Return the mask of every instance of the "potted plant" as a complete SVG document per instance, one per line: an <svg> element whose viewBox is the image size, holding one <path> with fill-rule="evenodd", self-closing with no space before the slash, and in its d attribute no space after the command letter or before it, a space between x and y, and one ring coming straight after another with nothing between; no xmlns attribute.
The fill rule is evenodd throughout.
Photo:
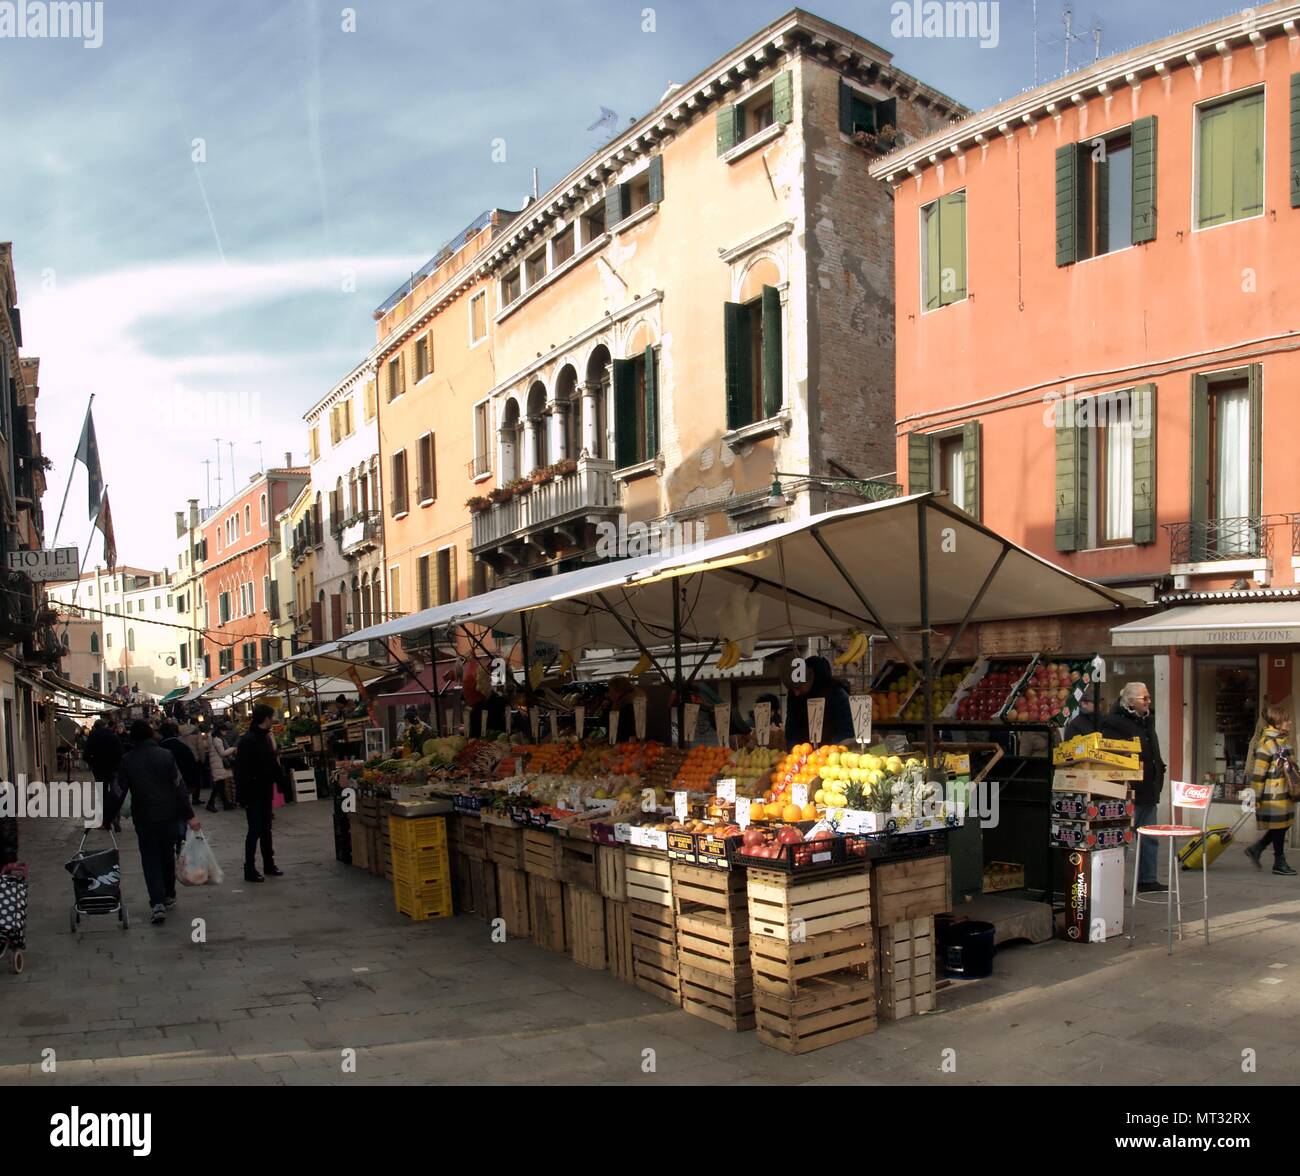
<svg viewBox="0 0 1300 1176"><path fill-rule="evenodd" d="M889 124L885 124L873 132L860 131L853 134L853 141L868 150L880 154L885 154L899 144L899 134L896 128Z"/></svg>
<svg viewBox="0 0 1300 1176"><path fill-rule="evenodd" d="M539 466L532 471L529 477L532 483L538 486L543 485L552 481L555 475L555 466Z"/></svg>
<svg viewBox="0 0 1300 1176"><path fill-rule="evenodd" d="M533 487L533 483L530 478L520 477L509 483L507 488L514 494L521 496L530 493Z"/></svg>
<svg viewBox="0 0 1300 1176"><path fill-rule="evenodd" d="M500 504L507 502L513 497L513 484L509 484L491 490L488 495L489 500L493 503Z"/></svg>
<svg viewBox="0 0 1300 1176"><path fill-rule="evenodd" d="M467 500L466 505L472 513L481 513L487 511L492 504L492 500L486 496L476 495Z"/></svg>
<svg viewBox="0 0 1300 1176"><path fill-rule="evenodd" d="M563 458L551 467L554 475L558 477L574 473L577 469L577 461L573 458Z"/></svg>

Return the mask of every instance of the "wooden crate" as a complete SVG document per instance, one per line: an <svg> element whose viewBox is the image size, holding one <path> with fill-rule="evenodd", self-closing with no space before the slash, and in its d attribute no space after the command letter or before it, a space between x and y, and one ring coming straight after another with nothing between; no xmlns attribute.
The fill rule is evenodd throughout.
<svg viewBox="0 0 1300 1176"><path fill-rule="evenodd" d="M700 914L709 917L711 921L727 926L748 926L747 885L746 870L724 871L672 862L671 867L673 906L678 915Z"/></svg>
<svg viewBox="0 0 1300 1176"><path fill-rule="evenodd" d="M351 822L350 827L352 865L366 871L370 870L369 851L369 831L358 822Z"/></svg>
<svg viewBox="0 0 1300 1176"><path fill-rule="evenodd" d="M680 987L675 938L675 920L671 905L630 899L628 903L630 939L632 947L634 983L645 991L672 1004L680 1004Z"/></svg>
<svg viewBox="0 0 1300 1176"><path fill-rule="evenodd" d="M872 928L864 926L840 931L828 932L800 943L789 944L775 938L751 934L749 942L750 964L756 990L779 998L793 999L815 986L815 982L829 976L863 978L871 978L874 951Z"/></svg>
<svg viewBox="0 0 1300 1176"><path fill-rule="evenodd" d="M559 877L565 885L599 894L599 881L597 861L597 852L600 847L589 839L563 837L559 839Z"/></svg>
<svg viewBox="0 0 1300 1176"><path fill-rule="evenodd" d="M874 865L872 871L873 924L882 927L946 912L952 909L951 896L951 862L945 854L930 857Z"/></svg>
<svg viewBox="0 0 1300 1176"><path fill-rule="evenodd" d="M529 938L531 934L531 922L528 892L528 876L522 870L512 869L497 864L497 877L499 917L503 919L507 937Z"/></svg>
<svg viewBox="0 0 1300 1176"><path fill-rule="evenodd" d="M671 908L672 900L670 863L666 856L657 856L638 851L626 850L626 885L628 900L654 904Z"/></svg>
<svg viewBox="0 0 1300 1176"><path fill-rule="evenodd" d="M530 933L533 942L544 949L559 953L565 952L566 936L563 888L559 881L533 876L528 879L528 893L530 917Z"/></svg>
<svg viewBox="0 0 1300 1176"><path fill-rule="evenodd" d="M832 875L820 874L808 877L771 871L748 870L748 901L750 932L789 943L809 940L828 932L870 925L870 877L865 869L853 869Z"/></svg>
<svg viewBox="0 0 1300 1176"><path fill-rule="evenodd" d="M762 1043L790 1054L802 1054L873 1032L877 1023L874 983L869 979L851 976L846 979L822 977L809 981L805 990L795 998L781 998L759 990L755 994L756 1035Z"/></svg>
<svg viewBox="0 0 1300 1176"><path fill-rule="evenodd" d="M485 818L481 820L486 859L494 862L500 867L516 871L524 869L523 839L524 830L510 822L504 822L497 818Z"/></svg>
<svg viewBox="0 0 1300 1176"><path fill-rule="evenodd" d="M370 871L375 877L385 877L385 864L383 846L378 826L374 825L366 829L367 843L367 857Z"/></svg>
<svg viewBox="0 0 1300 1176"><path fill-rule="evenodd" d="M714 971L699 969L679 960L679 982L682 1007L686 1012L733 1031L746 1031L755 1027L755 998L751 980L747 975L743 978L721 976Z"/></svg>
<svg viewBox="0 0 1300 1176"><path fill-rule="evenodd" d="M750 936L747 928L724 925L708 914L677 914L676 919L676 945L679 964L715 974L721 978L748 982L752 975L750 959Z"/></svg>
<svg viewBox="0 0 1300 1176"><path fill-rule="evenodd" d="M498 917L499 911L497 888L496 869L493 864L467 857L467 865L469 885L472 897L472 912L482 919L490 921Z"/></svg>
<svg viewBox="0 0 1300 1176"><path fill-rule="evenodd" d="M459 821L460 832L459 841L461 851L465 856L474 860L486 861L486 853L484 835L484 827L479 817L461 814Z"/></svg>
<svg viewBox="0 0 1300 1176"><path fill-rule="evenodd" d="M589 969L604 970L607 965L604 900L596 891L564 884L565 919L574 962Z"/></svg>
<svg viewBox="0 0 1300 1176"><path fill-rule="evenodd" d="M935 1004L935 931L933 915L878 929L877 1009L881 1018L892 1020L901 1019L914 1014L933 1011Z"/></svg>
<svg viewBox="0 0 1300 1176"><path fill-rule="evenodd" d="M453 908L457 915L475 913L473 889L470 874L471 859L462 852L458 852L451 859L451 871L453 894Z"/></svg>
<svg viewBox="0 0 1300 1176"><path fill-rule="evenodd" d="M621 903L627 902L626 855L624 848L597 845L597 862L598 884L600 892L605 898Z"/></svg>
<svg viewBox="0 0 1300 1176"><path fill-rule="evenodd" d="M551 881L560 882L559 837L543 830L525 829L523 833L523 867L528 874Z"/></svg>
<svg viewBox="0 0 1300 1176"><path fill-rule="evenodd" d="M605 898L604 903L605 910L606 952L608 969L615 978L629 984L634 982L633 959L629 912L627 903Z"/></svg>

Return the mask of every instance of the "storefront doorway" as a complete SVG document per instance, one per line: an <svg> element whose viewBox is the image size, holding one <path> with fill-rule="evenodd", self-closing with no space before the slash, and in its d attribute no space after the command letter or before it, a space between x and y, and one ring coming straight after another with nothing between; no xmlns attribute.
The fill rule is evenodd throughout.
<svg viewBox="0 0 1300 1176"><path fill-rule="evenodd" d="M1194 661L1193 779L1216 784L1216 800L1233 801L1247 781L1249 770L1247 758L1259 711L1260 688L1258 658L1232 659L1196 657Z"/></svg>

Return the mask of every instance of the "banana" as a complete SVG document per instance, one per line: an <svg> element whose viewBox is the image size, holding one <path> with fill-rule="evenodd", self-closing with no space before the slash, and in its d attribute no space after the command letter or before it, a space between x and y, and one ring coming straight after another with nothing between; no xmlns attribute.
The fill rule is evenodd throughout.
<svg viewBox="0 0 1300 1176"><path fill-rule="evenodd" d="M631 676L636 677L648 672L652 667L652 662L648 654L642 653L639 659L631 672Z"/></svg>
<svg viewBox="0 0 1300 1176"><path fill-rule="evenodd" d="M715 664L716 668L722 670L732 668L741 658L741 649L736 642L727 639L722 653Z"/></svg>
<svg viewBox="0 0 1300 1176"><path fill-rule="evenodd" d="M530 665L528 673L528 680L531 688L535 689L540 685L544 678L545 674L545 666L539 661L535 661Z"/></svg>
<svg viewBox="0 0 1300 1176"><path fill-rule="evenodd" d="M845 650L834 659L834 665L841 667L858 664L865 655L868 647L868 638L864 633L855 631L851 635L849 643Z"/></svg>
<svg viewBox="0 0 1300 1176"><path fill-rule="evenodd" d="M561 652L560 666L561 672L569 672L572 668L574 659L572 655L567 649Z"/></svg>

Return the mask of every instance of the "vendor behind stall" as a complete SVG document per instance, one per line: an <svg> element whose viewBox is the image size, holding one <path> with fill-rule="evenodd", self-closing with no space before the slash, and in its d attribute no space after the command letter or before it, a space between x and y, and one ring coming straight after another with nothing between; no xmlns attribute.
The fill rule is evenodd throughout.
<svg viewBox="0 0 1300 1176"><path fill-rule="evenodd" d="M829 661L820 655L805 659L805 672L799 681L790 675L788 683L791 690L785 732L787 747L809 741L808 701L811 697L825 699L821 743L844 743L853 740L855 734L848 691L833 675Z"/></svg>
<svg viewBox="0 0 1300 1176"><path fill-rule="evenodd" d="M415 706L408 706L404 713L405 723L402 737L405 744L412 752L419 754L425 741L433 736L432 728L424 720Z"/></svg>
<svg viewBox="0 0 1300 1176"><path fill-rule="evenodd" d="M506 701L504 697L496 691L486 670L476 662L470 661L466 665L462 681L462 700L468 708L467 737L480 738L484 732L483 715L487 716L486 731L505 732Z"/></svg>

